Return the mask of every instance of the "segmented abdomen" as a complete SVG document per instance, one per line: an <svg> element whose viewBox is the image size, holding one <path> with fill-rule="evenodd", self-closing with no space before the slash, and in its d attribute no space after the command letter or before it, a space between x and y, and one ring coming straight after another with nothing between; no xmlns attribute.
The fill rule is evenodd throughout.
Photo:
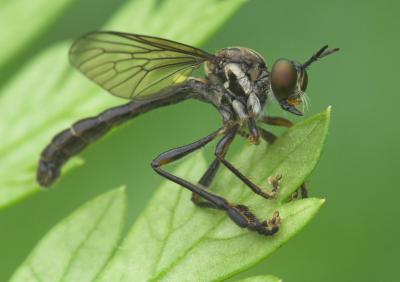
<svg viewBox="0 0 400 282"><path fill-rule="evenodd" d="M159 95L150 100L136 101L132 101L127 104L109 109L94 117L84 119L77 122L67 129L62 131L54 137L41 154L39 162L39 166L37 172L37 181L42 186L49 186L57 179L60 174L60 170L63 164L69 159L83 150L88 145L101 137L114 127L141 114L160 107L180 102L190 97L189 93L192 89L187 83L176 87L172 87Z"/></svg>
<svg viewBox="0 0 400 282"><path fill-rule="evenodd" d="M95 117L83 119L75 123L69 128L62 131L53 138L49 145L45 148L41 154L37 175L37 179L40 185L45 186L49 186L59 176L61 167L68 159L82 151L87 145L95 141L107 133L110 129L136 115L132 113L134 106L131 101L131 103L108 110Z"/></svg>

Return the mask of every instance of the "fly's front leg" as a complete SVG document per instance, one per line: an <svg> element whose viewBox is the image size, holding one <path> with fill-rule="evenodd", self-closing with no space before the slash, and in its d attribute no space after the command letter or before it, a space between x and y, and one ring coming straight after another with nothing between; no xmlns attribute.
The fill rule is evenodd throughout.
<svg viewBox="0 0 400 282"><path fill-rule="evenodd" d="M291 194L291 198L290 196L289 201L293 201L294 200L308 198L308 188L305 182L303 182L299 188Z"/></svg>
<svg viewBox="0 0 400 282"><path fill-rule="evenodd" d="M289 128L293 126L293 123L289 120L284 118L267 116L263 115L260 119L260 121L266 124L271 125L285 127ZM262 138L268 143L274 143L277 138L274 134L260 127L258 127L261 133Z"/></svg>
<svg viewBox="0 0 400 282"><path fill-rule="evenodd" d="M289 128L293 126L293 124L290 120L280 117L262 116L260 119L260 121L266 124L277 126L280 126Z"/></svg>
<svg viewBox="0 0 400 282"><path fill-rule="evenodd" d="M226 199L210 192L200 185L194 184L184 179L174 175L162 169L162 166L177 160L199 149L224 132L225 128L223 128L203 138L198 141L188 145L173 149L161 154L152 161L151 165L156 172L162 176L180 185L203 198L212 204L214 208L226 211L230 218L239 226L259 233L263 235L273 235L278 231L280 223L279 213L275 212L271 220L260 221L245 205L237 205L229 203ZM205 175L212 175L214 170L210 168ZM210 180L210 176L203 177L205 183Z"/></svg>
<svg viewBox="0 0 400 282"><path fill-rule="evenodd" d="M234 174L243 182L254 192L259 195L267 199L275 197L277 191L274 189L271 191L266 191L255 184L249 179L245 176L235 167L228 161L224 158L229 147L238 131L238 126L236 126L227 131L227 132L217 145L215 153L216 157Z"/></svg>
<svg viewBox="0 0 400 282"><path fill-rule="evenodd" d="M290 127L294 124L289 120L284 118L267 116L263 115L260 119L260 121L266 124L271 125L286 127ZM261 134L262 139L266 141L267 143L271 144L275 142L277 138L273 133L260 127L258 127L259 130Z"/></svg>
<svg viewBox="0 0 400 282"><path fill-rule="evenodd" d="M308 188L305 182L303 182L299 189L299 193L302 199L303 198L308 198Z"/></svg>
<svg viewBox="0 0 400 282"><path fill-rule="evenodd" d="M261 138L269 144L271 144L275 142L277 138L277 136L272 133L271 132L264 129L265 128L258 127L259 133L260 131Z"/></svg>

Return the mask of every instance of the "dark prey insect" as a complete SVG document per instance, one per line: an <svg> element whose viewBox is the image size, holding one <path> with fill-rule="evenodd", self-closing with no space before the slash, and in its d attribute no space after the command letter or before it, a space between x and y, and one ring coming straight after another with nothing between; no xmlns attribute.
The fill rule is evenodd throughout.
<svg viewBox="0 0 400 282"><path fill-rule="evenodd" d="M270 179L273 188L270 192L257 186L225 158L229 147L236 135L244 136L253 144L258 144L261 139L272 143L276 138L273 134L260 127L259 123L290 127L291 122L283 118L267 116L262 112L268 100L275 98L283 109L297 115L302 115L301 111L295 107L303 100L308 81L306 69L314 62L338 50L328 50L326 45L302 64L286 59L277 60L270 71L261 55L251 49L239 47L224 48L213 55L194 47L161 38L127 33L100 31L87 34L78 39L72 46L69 53L71 63L86 76L115 96L133 100L126 104L109 109L96 116L77 121L69 128L57 134L41 154L37 174L37 181L43 186L50 186L59 176L62 165L71 157L75 155L116 126L139 115L160 107L171 105L192 98L213 105L222 117L222 126L210 134L190 144L166 151L154 159L151 164L154 170L162 176L188 189L193 193L192 200L196 205L224 210L238 226L252 230L264 235L272 235L278 231L281 222L277 211L270 220L259 220L246 206L231 203L222 197L214 194L207 189L210 185L221 163L257 194L268 199L274 197L279 184L279 176ZM183 157L201 148L216 138L220 138L215 150L215 158L197 184L188 181L165 171L162 167ZM189 77L192 71L205 63L205 78L195 78Z"/></svg>

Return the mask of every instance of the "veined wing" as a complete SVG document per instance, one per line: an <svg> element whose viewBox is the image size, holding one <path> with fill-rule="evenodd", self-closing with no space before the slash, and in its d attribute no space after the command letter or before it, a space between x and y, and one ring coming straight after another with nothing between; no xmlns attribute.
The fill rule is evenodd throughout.
<svg viewBox="0 0 400 282"><path fill-rule="evenodd" d="M194 69L207 60L212 60L214 56L198 48L161 38L127 33L103 31L89 33L76 40L70 49L70 60L72 64L90 79L114 95L129 99L144 99L173 84L184 82Z"/></svg>

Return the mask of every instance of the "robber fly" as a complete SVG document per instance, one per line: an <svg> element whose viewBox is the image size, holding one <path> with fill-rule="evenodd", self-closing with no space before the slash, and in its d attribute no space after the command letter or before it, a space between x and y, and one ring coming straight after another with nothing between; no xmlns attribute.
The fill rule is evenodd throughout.
<svg viewBox="0 0 400 282"><path fill-rule="evenodd" d="M304 115L296 106L303 100L308 81L307 69L313 62L339 50L329 50L326 45L302 64L286 59L277 60L270 71L263 57L249 48L231 47L220 50L214 55L195 47L157 37L109 31L99 31L86 34L77 40L70 49L69 57L71 62L80 72L113 95L131 100L129 103L106 110L98 115L78 121L68 128L56 135L41 154L37 174L37 181L43 186L50 186L59 176L61 167L67 160L104 135L114 127L139 115L161 107L178 103L191 98L210 104L222 115L222 126L210 134L190 144L166 151L152 161L151 166L157 173L193 192L192 201L199 206L216 208L225 211L238 226L252 230L264 235L272 235L278 231L280 223L279 215L276 211L270 220L260 220L244 205L230 203L225 199L207 190L215 176L221 163L257 194L267 199L275 197L276 189L268 191L256 185L225 158L229 147L236 135L246 136L252 144L258 144L262 139L270 143L276 138L273 134L260 127L259 123L286 126L291 126L291 121L282 118L267 116L262 112L268 100L275 98L283 109L296 115ZM166 171L162 167L183 157L201 148L216 138L220 138L215 151L215 158L197 184L188 181ZM205 78L194 78L188 76L203 63L205 68Z"/></svg>

